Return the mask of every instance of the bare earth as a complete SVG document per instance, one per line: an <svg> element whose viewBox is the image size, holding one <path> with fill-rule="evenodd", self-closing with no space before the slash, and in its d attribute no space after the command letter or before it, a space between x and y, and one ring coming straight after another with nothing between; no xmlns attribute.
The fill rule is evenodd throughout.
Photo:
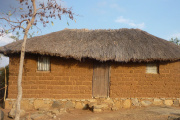
<svg viewBox="0 0 180 120"><path fill-rule="evenodd" d="M47 117L46 120L134 120L168 120L168 116L174 117L175 118L180 117L180 108L178 107L140 107L142 108L127 109L123 109L116 111L107 111L99 113L94 113L88 110L73 110L67 111L67 112L57 116L54 118ZM7 116L9 110L1 109L3 110L5 114L5 119L3 120L13 120L9 118ZM31 113L35 112L36 111L32 111Z"/></svg>

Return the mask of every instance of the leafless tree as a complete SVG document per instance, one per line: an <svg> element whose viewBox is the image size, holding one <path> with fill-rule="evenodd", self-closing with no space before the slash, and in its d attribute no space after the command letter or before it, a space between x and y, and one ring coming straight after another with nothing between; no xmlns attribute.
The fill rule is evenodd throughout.
<svg viewBox="0 0 180 120"><path fill-rule="evenodd" d="M54 18L54 19L59 18L60 21L62 15L67 15L72 21L74 15L72 12L71 8L65 8L58 4L56 0L49 0L45 3L37 3L37 1L35 0L21 0L19 1L21 5L19 8L14 8L13 11L9 11L8 13L0 13L0 22L5 21L6 23L7 24L1 23L0 23L2 27L0 32L0 36L2 36L6 33L11 32L13 32L17 30L23 30L23 36L24 34L23 40L23 44L22 44L20 60L19 69L17 86L18 88L18 93L16 103L16 111L15 120L19 120L20 118L20 104L22 97L22 87L21 83L22 81L23 65L24 61L25 51L27 36L29 31L32 26L37 26L38 23L42 23L45 28L48 23L49 23L49 19ZM53 21L51 21L51 24L53 24ZM14 14L19 13L16 15ZM16 18L14 17L15 15L16 17ZM16 16L18 15L19 17Z"/></svg>

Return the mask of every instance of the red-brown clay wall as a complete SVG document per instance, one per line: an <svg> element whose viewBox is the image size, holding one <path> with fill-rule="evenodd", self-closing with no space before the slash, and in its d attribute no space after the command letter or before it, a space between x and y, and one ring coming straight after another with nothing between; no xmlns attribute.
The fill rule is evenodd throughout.
<svg viewBox="0 0 180 120"><path fill-rule="evenodd" d="M93 64L87 61L85 62L80 62L70 59L63 59L56 57L54 57L50 58L51 64L51 71L47 72L39 71L37 71L37 61L38 57L37 56L33 56L29 57L30 56L26 55L25 60L23 76L22 84L23 90L23 98L51 98L55 99L72 98L92 98L92 82L93 68ZM11 56L10 59L9 69L10 73L9 79L8 98L16 98L17 92L17 80L19 64L19 56Z"/></svg>
<svg viewBox="0 0 180 120"><path fill-rule="evenodd" d="M22 84L23 90L23 98L48 98L59 99L70 98L87 99L92 98L92 87L93 65L93 61L87 60L84 62L79 62L75 60L71 59L64 59L56 57L51 57L51 71L47 72L37 71L37 56L31 56L26 55L24 69ZM157 97L160 98L164 98L175 97L179 98L180 94L180 61L178 62L164 63L160 63L159 68L159 74L146 74L146 63L111 63L110 74L110 98L133 98L137 97L142 98L142 97L153 98ZM9 79L8 98L16 98L17 92L17 88L16 90L18 72L19 62L19 56L10 56L10 62L9 66L10 74Z"/></svg>
<svg viewBox="0 0 180 120"><path fill-rule="evenodd" d="M140 98L144 97L153 98L157 97L158 98L165 98L174 97L179 98L180 94L180 61L178 62L165 63L160 63L159 66L159 74L147 74L146 71L146 63L131 63L127 64L117 63L111 64L111 76L110 97L112 98L120 98L124 97L131 98L139 97Z"/></svg>

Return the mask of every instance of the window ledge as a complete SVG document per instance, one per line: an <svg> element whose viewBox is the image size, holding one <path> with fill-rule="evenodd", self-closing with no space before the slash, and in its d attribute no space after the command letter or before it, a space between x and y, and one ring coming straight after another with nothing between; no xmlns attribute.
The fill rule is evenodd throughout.
<svg viewBox="0 0 180 120"><path fill-rule="evenodd" d="M43 73L41 72L46 73L50 73L52 71L42 71L36 70L36 72L40 72Z"/></svg>

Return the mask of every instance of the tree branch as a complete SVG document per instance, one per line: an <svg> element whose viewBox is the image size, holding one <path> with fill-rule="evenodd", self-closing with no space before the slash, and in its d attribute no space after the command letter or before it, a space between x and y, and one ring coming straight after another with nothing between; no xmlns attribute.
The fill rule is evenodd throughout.
<svg viewBox="0 0 180 120"><path fill-rule="evenodd" d="M4 18L0 18L1 19L3 19L8 22L21 24L22 23L25 21L29 22L29 20L27 19L25 19L19 22L10 20L11 19Z"/></svg>

